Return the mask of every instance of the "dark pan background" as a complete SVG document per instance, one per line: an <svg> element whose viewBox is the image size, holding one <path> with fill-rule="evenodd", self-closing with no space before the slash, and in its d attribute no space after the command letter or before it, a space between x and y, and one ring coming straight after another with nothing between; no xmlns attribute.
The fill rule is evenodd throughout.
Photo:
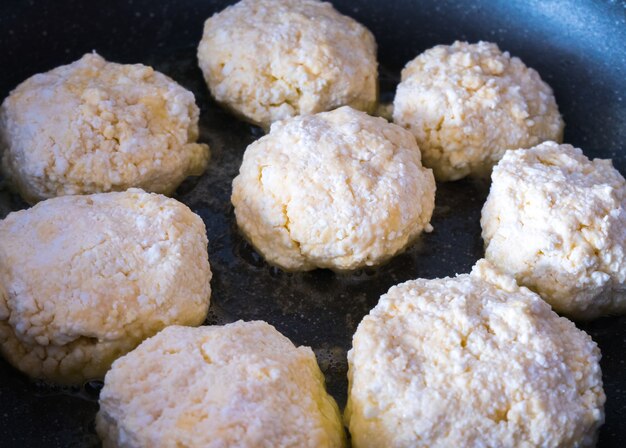
<svg viewBox="0 0 626 448"><path fill-rule="evenodd" d="M209 0L115 0L109 1L45 0L1 0L0 5L0 99L26 77L72 61L94 49L110 60L129 63L140 62L152 65L194 92L201 110L201 140L210 144L213 156L206 175L183 183L176 195L204 219L208 231L210 260L214 274L212 302L207 324L256 319L266 319L296 343L312 346L326 375L328 387L343 408L346 397L346 353L357 324L391 285L417 277L433 278L467 272L482 255L479 216L489 185L466 180L438 185L433 233L424 236L409 250L382 267L341 275L326 271L288 274L269 266L238 235L230 201L230 182L237 172L245 147L263 132L230 116L212 101L196 65L195 50L205 19L229 2ZM566 124L565 141L583 148L588 156L610 158L622 173L626 172L626 3L622 1L414 1L360 1L338 0L335 7L366 25L378 38L382 101L391 101L402 65L432 45L452 43L455 39L494 41L535 68L553 88ZM92 424L97 408L98 381L72 389L61 389L33 382L0 360L0 447L83 447L100 445ZM590 333L603 352L602 366L607 397L606 422L600 433L600 447L626 447L626 371L626 318L610 317L578 325ZM0 217L26 205L0 187Z"/></svg>

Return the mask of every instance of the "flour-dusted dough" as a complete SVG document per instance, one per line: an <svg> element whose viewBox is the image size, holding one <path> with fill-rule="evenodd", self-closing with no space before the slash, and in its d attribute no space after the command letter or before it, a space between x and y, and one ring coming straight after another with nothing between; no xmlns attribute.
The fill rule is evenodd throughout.
<svg viewBox="0 0 626 448"><path fill-rule="evenodd" d="M251 121L267 128L272 122L292 116L319 112L346 105L362 110L373 111L377 98L377 75L376 44L373 36L366 28L349 17L339 14L330 4L313 0L244 0L207 19L203 36L198 49L198 61L212 94L219 101Z"/></svg>
<svg viewBox="0 0 626 448"><path fill-rule="evenodd" d="M144 342L135 350L115 362L105 378L105 385L100 395L100 411L96 418L97 429L106 447L172 447L176 446L217 448L228 447L300 447L321 448L342 447L346 444L344 432L336 402L326 393L324 379L311 348L297 347L266 322L238 322L228 325L193 328L171 326Z"/></svg>
<svg viewBox="0 0 626 448"><path fill-rule="evenodd" d="M346 106L333 111L288 119L274 124L269 134L250 145L245 152L239 175L233 181L232 201L240 229L268 261L289 270L309 270L317 267L346 270L380 263L405 248L424 230L430 231L429 221L434 207L435 183L431 170L423 168L420 161L420 152L411 133L380 118L375 118Z"/></svg>
<svg viewBox="0 0 626 448"><path fill-rule="evenodd" d="M593 446L598 428L604 420L604 401L599 349L587 334L579 330L569 320L557 316L541 298L527 289L518 287L513 278L496 272L487 261L481 260L470 273L451 278L411 281L392 287L359 326L353 340L353 349L348 353L350 387L346 417L355 447L574 447Z"/></svg>
<svg viewBox="0 0 626 448"><path fill-rule="evenodd" d="M564 125L551 89L540 77L536 71L525 66L520 59L501 52L495 44L484 42L473 44L457 42L450 46L440 45L426 51L407 64L402 73L402 80L396 91L393 115L394 121L410 130L415 136L422 151L424 165L433 169L437 180L455 180L468 175L487 177L506 149L531 147L547 140L561 140Z"/></svg>
<svg viewBox="0 0 626 448"><path fill-rule="evenodd" d="M504 271L516 277L517 281L540 294L558 312L580 319L590 319L605 313L626 313L626 181L608 160L589 160L580 149L547 141L533 149L508 151L493 171L491 190L482 211L481 223L485 242L485 257Z"/></svg>
<svg viewBox="0 0 626 448"><path fill-rule="evenodd" d="M56 196L123 190L134 187L165 194L172 193L187 175L200 175L206 167L209 156L208 145L197 143L199 110L191 93L166 76L143 64L125 65L108 62L96 54L86 54L78 61L32 77L21 84L5 99L0 108L0 138L1 172L20 195L30 203Z"/></svg>
<svg viewBox="0 0 626 448"><path fill-rule="evenodd" d="M204 321L209 303L211 273L208 260L205 227L201 219L178 201L132 188L126 192L62 197L41 202L31 209L12 213L0 223L0 349L5 358L19 369L31 376L69 384L96 377L102 377L114 359L132 349L145 338L172 324L197 325Z"/></svg>

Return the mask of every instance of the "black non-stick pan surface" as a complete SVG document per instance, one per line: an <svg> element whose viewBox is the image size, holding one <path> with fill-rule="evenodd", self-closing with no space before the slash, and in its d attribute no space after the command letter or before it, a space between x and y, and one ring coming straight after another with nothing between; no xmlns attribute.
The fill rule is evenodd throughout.
<svg viewBox="0 0 626 448"><path fill-rule="evenodd" d="M288 274L268 265L238 234L230 199L231 181L238 171L245 147L264 132L235 118L212 101L198 69L195 54L204 20L228 2L208 0L114 0L110 1L68 0L2 0L0 7L0 98L29 76L78 59L83 53L95 50L111 61L150 64L194 92L201 111L201 141L210 144L213 158L205 175L185 182L175 195L203 218L208 232L213 294L207 324L257 319L265 319L296 343L313 347L327 380L328 389L343 408L346 400L346 353L357 325L390 286L417 277L433 278L467 272L483 253L479 222L481 207L488 191L488 184L466 180L437 185L436 207L432 222L435 230L386 265L342 275L325 270ZM379 47L381 101L391 101L403 65L422 51L437 44L449 44L456 40L492 40L539 72L553 88L566 123L565 141L583 148L588 156L610 158L622 173L626 173L626 2L610 1L415 1L361 1L339 0L335 7L366 25L375 34ZM99 381L72 389L56 388L32 381L0 360L0 447L83 447L100 445L94 427ZM602 365L606 395L606 422L600 433L600 447L626 447L626 317L609 317L578 325L592 336L603 352ZM2 188L0 192L0 216L27 206Z"/></svg>

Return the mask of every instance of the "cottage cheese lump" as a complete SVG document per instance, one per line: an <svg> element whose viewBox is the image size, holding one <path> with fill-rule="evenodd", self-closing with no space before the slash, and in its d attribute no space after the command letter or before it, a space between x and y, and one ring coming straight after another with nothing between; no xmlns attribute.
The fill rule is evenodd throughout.
<svg viewBox="0 0 626 448"><path fill-rule="evenodd" d="M87 379L102 377L114 359L131 350L145 338L172 324L199 325L205 318L209 303L211 273L208 261L205 227L201 219L181 203L163 196L132 189L126 192L62 197L44 201L30 209L12 213L0 223L0 351L9 362L30 376L67 384L75 384Z"/></svg>
<svg viewBox="0 0 626 448"><path fill-rule="evenodd" d="M208 163L209 146L197 143L199 110L191 93L166 76L144 65L125 65L108 62L96 54L86 54L78 61L32 77L21 84L7 97L0 108L0 138L1 172L17 192L30 203L56 196L125 190L130 187L139 187L148 191L169 194L188 176L201 174Z"/></svg>
<svg viewBox="0 0 626 448"><path fill-rule="evenodd" d="M366 28L347 16L341 15L328 3L311 0L243 0L208 19L205 23L203 36L198 49L199 64L209 87L216 100L253 122L267 128L272 122L295 115L315 113L346 105L362 110L373 111L377 98L377 75L376 44L373 36Z"/></svg>
<svg viewBox="0 0 626 448"><path fill-rule="evenodd" d="M540 297L527 289L518 287L513 278L499 273L484 259L476 264L471 273L451 278L411 281L392 287L360 324L354 336L352 350L348 353L349 369L349 395L346 416L354 447L581 447L594 445L598 428L604 421L604 402L599 349L587 334L577 329L572 322L556 315Z"/></svg>
<svg viewBox="0 0 626 448"><path fill-rule="evenodd" d="M485 257L504 271L516 277L517 281L540 294L558 312L580 319L590 319L606 313L622 313L626 311L626 181L608 160L588 160L579 148L547 142L528 150L507 151L493 172L491 190L482 211L482 235L485 241Z"/></svg>
<svg viewBox="0 0 626 448"><path fill-rule="evenodd" d="M456 42L450 46L440 45L426 51L407 64L403 70L395 98L393 116L394 122L410 130L415 136L422 151L424 165L433 169L437 180L455 180L467 176L486 177L507 148L527 148L548 140L561 140L564 125L551 89L540 77L536 71L525 66L520 59L501 52L495 44L484 42L473 44Z"/></svg>
<svg viewBox="0 0 626 448"><path fill-rule="evenodd" d="M431 170L422 167L419 150L412 135L398 126L347 107L343 107L334 111L292 118L273 124L269 134L250 145L245 152L239 175L233 181L232 201L240 229L268 261L288 270L309 270L317 267L346 270L380 263L405 248L424 230L430 231L429 221L434 207L435 183Z"/></svg>
<svg viewBox="0 0 626 448"><path fill-rule="evenodd" d="M104 447L171 447L175 446L216 448L227 447L300 447L321 448L342 447L347 445L337 405L325 390L324 379L311 348L297 347L266 322L238 322L224 326L207 326L196 328L171 326L144 342L135 350L115 362L105 378L105 385L100 396L100 410L96 419L97 430L103 440Z"/></svg>

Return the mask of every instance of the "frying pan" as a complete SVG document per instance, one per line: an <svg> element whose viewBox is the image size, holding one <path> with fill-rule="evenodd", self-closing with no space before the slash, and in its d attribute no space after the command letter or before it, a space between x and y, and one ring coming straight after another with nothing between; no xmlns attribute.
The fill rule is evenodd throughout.
<svg viewBox="0 0 626 448"><path fill-rule="evenodd" d="M329 391L343 407L346 399L346 353L357 325L390 286L416 277L433 278L467 272L483 252L479 222L480 210L488 191L488 184L467 180L438 185L436 207L432 222L436 231L424 236L407 251L383 266L340 275L322 269L306 273L286 273L270 266L239 236L229 198L232 178L236 175L245 147L263 134L261 130L235 118L212 102L196 63L195 53L204 20L229 2L216 0L122 0L96 1L64 0L4 0L0 5L0 98L30 75L70 62L95 49L107 59L127 63L140 62L154 66L194 92L201 111L201 141L211 144L212 160L206 175L186 181L175 194L204 219L208 231L213 293L207 324L256 319L268 320L295 343L312 346L326 376ZM375 34L379 47L381 101L391 101L402 65L424 50L439 43L448 44L456 40L492 40L535 69L552 86L566 123L565 141L583 148L588 156L612 158L617 169L626 174L626 2L614 1L546 1L534 0L494 1L336 0L336 9L357 19ZM93 425L100 382L89 382L77 388L59 388L32 381L0 360L0 447L87 447L100 445ZM599 447L626 447L626 365L626 317L607 317L588 323L578 323L599 345L603 353L602 366L606 395L606 422L600 432ZM0 217L27 204L0 188Z"/></svg>

